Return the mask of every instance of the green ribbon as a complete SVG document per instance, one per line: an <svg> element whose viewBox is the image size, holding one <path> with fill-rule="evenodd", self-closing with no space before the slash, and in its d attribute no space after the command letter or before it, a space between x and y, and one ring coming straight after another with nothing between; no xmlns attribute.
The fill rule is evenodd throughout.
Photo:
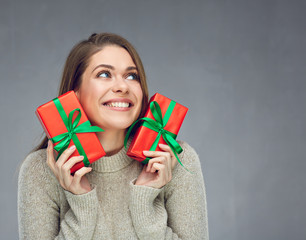
<svg viewBox="0 0 306 240"><path fill-rule="evenodd" d="M170 117L176 104L174 101L171 101L163 119L162 115L160 105L155 101L150 102L150 109L155 120L147 117L140 118L131 125L125 137L124 144L127 148L127 142L130 135L135 125L141 121L143 122L142 125L158 133L153 143L150 148L150 151L154 151L156 148L161 137L162 137L169 146L174 154L179 163L188 171L181 162L176 154L180 154L183 150L176 140L177 135L171 132L164 129L167 124ZM147 158L141 162L145 164L151 159Z"/></svg>
<svg viewBox="0 0 306 240"><path fill-rule="evenodd" d="M81 118L81 111L78 107L70 112L68 118L63 107L58 98L54 98L53 101L67 129L67 132L58 135L50 139L54 143L60 142L53 148L58 152L57 160L62 153L66 149L67 149L71 140L72 139L80 155L84 156L83 162L85 167L89 167L90 163L86 154L76 134L77 133L96 132L100 132L105 131L99 127L95 126L91 126L89 120L84 122L78 126L78 124ZM73 120L73 116L75 112L79 112L74 121Z"/></svg>

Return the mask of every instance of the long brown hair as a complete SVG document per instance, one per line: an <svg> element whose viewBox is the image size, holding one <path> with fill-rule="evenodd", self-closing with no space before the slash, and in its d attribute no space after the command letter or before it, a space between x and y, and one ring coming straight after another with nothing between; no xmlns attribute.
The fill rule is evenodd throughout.
<svg viewBox="0 0 306 240"><path fill-rule="evenodd" d="M59 89L58 96L59 96L71 90L77 90L80 86L82 80L82 76L88 65L90 60L91 56L98 52L108 45L116 45L121 47L125 49L129 53L135 64L138 71L140 85L143 93L142 108L139 117L142 117L144 113L148 103L148 90L146 81L146 77L143 65L141 60L138 54L133 46L127 40L120 36L115 34L109 33L99 33L101 34L94 33L86 40L84 40L75 45L72 49L66 60ZM42 149L47 147L48 138L45 136L38 146L34 150Z"/></svg>

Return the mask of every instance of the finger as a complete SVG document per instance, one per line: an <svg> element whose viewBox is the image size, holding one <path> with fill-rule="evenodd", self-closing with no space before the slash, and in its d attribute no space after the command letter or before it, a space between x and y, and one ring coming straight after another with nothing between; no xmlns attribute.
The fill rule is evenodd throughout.
<svg viewBox="0 0 306 240"><path fill-rule="evenodd" d="M151 158L157 157L164 156L168 158L172 157L171 156L169 152L159 151L143 151L143 154L147 157L153 157Z"/></svg>
<svg viewBox="0 0 306 240"><path fill-rule="evenodd" d="M85 158L82 156L75 156L70 158L61 166L60 171L60 176L62 180L65 185L65 186L69 186L71 184L72 180L71 171L70 172L71 167L75 165L77 163L83 160Z"/></svg>
<svg viewBox="0 0 306 240"><path fill-rule="evenodd" d="M170 153L172 159L171 164L172 170L174 167L177 163L176 157L175 156L173 152L169 146L164 144L159 144L160 149L166 151Z"/></svg>
<svg viewBox="0 0 306 240"><path fill-rule="evenodd" d="M155 151L148 151L147 156L150 157L154 157L151 159L158 158L162 157L164 160L163 162L162 160L162 163L168 165L166 166L170 168L172 167L172 163L171 156L169 152ZM148 171L151 171L151 167L150 170Z"/></svg>
<svg viewBox="0 0 306 240"><path fill-rule="evenodd" d="M92 168L90 167L83 167L81 168L75 172L73 179L73 180L72 184L75 185L79 185L81 180L84 175L92 171Z"/></svg>
<svg viewBox="0 0 306 240"><path fill-rule="evenodd" d="M170 154L171 161L169 161L169 166L170 168L171 166L172 170L175 165L175 158L174 154L169 145L160 143L159 145L158 143L158 145L162 151L166 152Z"/></svg>
<svg viewBox="0 0 306 240"><path fill-rule="evenodd" d="M158 171L164 171L166 168L167 167L163 164L156 162L157 163L153 163L152 166L152 171L156 172L155 171L157 170Z"/></svg>
<svg viewBox="0 0 306 240"><path fill-rule="evenodd" d="M62 166L62 170L65 172L69 172L70 175L70 170L76 163L81 162L84 158L84 156L74 156L76 157L72 157L67 160Z"/></svg>
<svg viewBox="0 0 306 240"><path fill-rule="evenodd" d="M161 179L162 185L163 186L169 182L171 180L172 176L172 169L168 167L167 167L164 165L158 163L154 163L156 164L153 164L152 168L158 171L159 178Z"/></svg>
<svg viewBox="0 0 306 240"><path fill-rule="evenodd" d="M157 170L158 171L159 181L163 184L161 185L165 185L168 181L169 172L167 170L166 166L162 164L158 163L154 163L152 166L152 171L156 172L155 171Z"/></svg>
<svg viewBox="0 0 306 240"><path fill-rule="evenodd" d="M58 159L56 163L56 165L60 168L67 160L72 153L76 150L76 146L74 145L71 146L64 151Z"/></svg>
<svg viewBox="0 0 306 240"><path fill-rule="evenodd" d="M160 149L162 150L170 153L171 157L175 157L173 152L170 147L171 146L169 146L165 144L159 144Z"/></svg>
<svg viewBox="0 0 306 240"><path fill-rule="evenodd" d="M170 160L166 163L168 163L168 167L171 168L172 168L174 156L173 152L170 147L170 146L163 144L159 144L160 149L170 154Z"/></svg>
<svg viewBox="0 0 306 240"><path fill-rule="evenodd" d="M163 156L159 157L158 157L150 159L147 165L146 172L150 172L152 169L152 165L155 163L159 163L165 165L166 163L166 158Z"/></svg>

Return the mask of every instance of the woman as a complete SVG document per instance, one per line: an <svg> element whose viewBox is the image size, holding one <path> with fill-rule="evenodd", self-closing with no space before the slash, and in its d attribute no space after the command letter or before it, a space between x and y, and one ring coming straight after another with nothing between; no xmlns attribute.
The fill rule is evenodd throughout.
<svg viewBox="0 0 306 240"><path fill-rule="evenodd" d="M148 164L144 165L128 157L123 144L127 128L144 113L148 100L148 93L145 75L142 63L136 51L128 41L115 34L102 33L93 35L87 40L81 42L73 48L65 64L59 95L70 90L74 90L91 123L106 130L97 135L107 155L94 163L89 167L83 167L72 176L69 169L76 163L83 160L81 156L77 157L69 157L76 150L73 146L68 149L55 161L52 143L45 138L36 151L30 154L23 163L19 177L18 209L19 213L19 233L21 239L168 239L208 239L208 233L205 189L199 159L194 150L186 142L179 142L184 150L179 156L183 164L194 173L190 173L180 166L170 149L167 145L160 145L161 151L144 151L144 155L151 158Z"/></svg>

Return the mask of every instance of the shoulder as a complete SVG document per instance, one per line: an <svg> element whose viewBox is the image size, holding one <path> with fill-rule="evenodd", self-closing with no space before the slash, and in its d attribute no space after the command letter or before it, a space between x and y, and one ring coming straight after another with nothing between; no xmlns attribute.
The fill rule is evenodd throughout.
<svg viewBox="0 0 306 240"><path fill-rule="evenodd" d="M197 175L199 174L202 175L201 166L200 160L198 155L194 148L190 146L187 142L182 141L178 141L183 150L181 154L177 155L181 163L177 163L173 172L173 176L177 175L186 174L191 174L191 172Z"/></svg>
<svg viewBox="0 0 306 240"><path fill-rule="evenodd" d="M172 172L172 178L170 182L165 186L165 195L168 199L174 192L179 193L184 194L179 196L183 197L185 193L194 192L192 193L198 196L200 194L204 200L205 196L205 189L204 180L202 172L201 163L198 155L194 148L187 143L182 141L178 141L183 150L182 153L178 155L178 157L181 163L177 163L175 167Z"/></svg>
<svg viewBox="0 0 306 240"><path fill-rule="evenodd" d="M45 149L41 149L31 153L26 157L21 166L20 173L30 172L43 171L44 171L45 167L44 166L44 162L46 162L46 151Z"/></svg>
<svg viewBox="0 0 306 240"><path fill-rule="evenodd" d="M46 149L41 149L36 151L29 154L25 159L22 164L20 168L19 175L19 183L21 182L40 181L52 178L52 173L47 164L46 161L47 158Z"/></svg>
<svg viewBox="0 0 306 240"><path fill-rule="evenodd" d="M190 157L194 158L198 158L198 154L196 153L195 149L186 142L185 141L181 141L179 140L178 142L182 148L183 150L183 152L179 155L183 158Z"/></svg>
<svg viewBox="0 0 306 240"><path fill-rule="evenodd" d="M19 173L18 184L18 212L19 210L20 222L22 217L37 216L32 213L36 209L39 211L45 211L46 209L42 209L42 206L46 206L51 207L55 209L60 203L61 198L60 196L61 194L58 182L54 175L48 166L46 162L47 155L46 153L46 149L43 149L30 153L23 162L20 169Z"/></svg>

